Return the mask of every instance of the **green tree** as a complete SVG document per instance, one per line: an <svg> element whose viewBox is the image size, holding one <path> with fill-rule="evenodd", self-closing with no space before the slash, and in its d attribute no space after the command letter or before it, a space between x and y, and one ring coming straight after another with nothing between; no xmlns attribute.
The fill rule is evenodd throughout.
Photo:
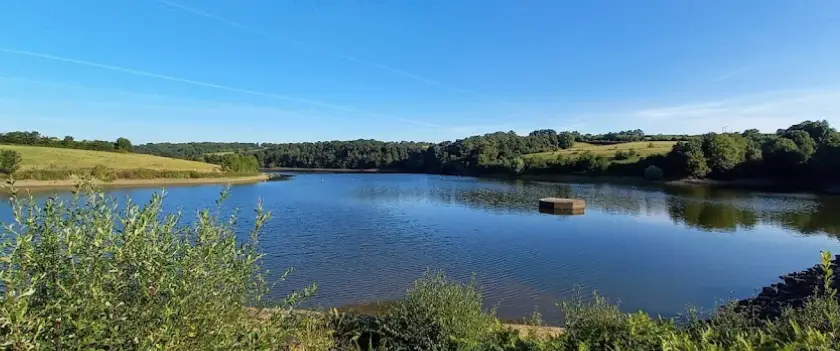
<svg viewBox="0 0 840 351"><path fill-rule="evenodd" d="M825 119L821 121L806 121L792 126L787 129L786 132L790 132L794 131L799 130L806 132L817 143L821 143L831 135L835 130L831 128L829 124Z"/></svg>
<svg viewBox="0 0 840 351"><path fill-rule="evenodd" d="M689 141L681 141L674 145L668 157L670 166L678 176L688 177L701 178L706 176L710 171L703 152L702 143L698 140L691 140Z"/></svg>
<svg viewBox="0 0 840 351"><path fill-rule="evenodd" d="M703 136L702 148L708 165L712 172L719 175L723 175L729 173L737 166L745 161L746 147L746 140L742 137L736 134L719 134L711 133Z"/></svg>
<svg viewBox="0 0 840 351"><path fill-rule="evenodd" d="M773 170L773 175L780 176L788 176L796 172L799 167L808 160L808 155L802 152L793 140L781 137L776 137L769 140L764 146L763 151L765 163L767 167Z"/></svg>
<svg viewBox="0 0 840 351"><path fill-rule="evenodd" d="M0 172L5 174L10 175L17 171L20 167L22 162L22 158L19 152L12 150L2 150L0 153Z"/></svg>
<svg viewBox="0 0 840 351"><path fill-rule="evenodd" d="M828 178L840 174L840 133L834 132L828 137L819 146L812 160L813 164L818 176L824 178Z"/></svg>
<svg viewBox="0 0 840 351"><path fill-rule="evenodd" d="M801 152L809 158L816 152L816 142L807 132L803 130L792 130L785 133L784 137L789 139L793 141L797 146Z"/></svg>
<svg viewBox="0 0 840 351"><path fill-rule="evenodd" d="M573 147L575 142L575 134L570 132L563 132L558 135L559 140L557 146L561 149L569 149Z"/></svg>
<svg viewBox="0 0 840 351"><path fill-rule="evenodd" d="M119 138L118 138L115 144L115 149L118 151L129 152L133 152L133 146L130 140L126 138L122 137L121 137Z"/></svg>

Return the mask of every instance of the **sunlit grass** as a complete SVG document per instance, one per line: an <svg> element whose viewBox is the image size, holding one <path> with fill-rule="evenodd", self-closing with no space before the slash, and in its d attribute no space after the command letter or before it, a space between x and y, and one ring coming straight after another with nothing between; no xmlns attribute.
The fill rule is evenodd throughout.
<svg viewBox="0 0 840 351"><path fill-rule="evenodd" d="M644 141L640 142L634 142L606 145L595 145L581 142L575 143L572 148L558 151L529 154L524 157L531 157L553 159L560 155L566 157L573 158L586 152L590 152L595 155L613 157L617 151L626 151L635 150L638 157L644 157L652 155L668 153L676 142L670 141ZM614 161L617 162L631 162L636 161L633 159L628 160Z"/></svg>
<svg viewBox="0 0 840 351"><path fill-rule="evenodd" d="M93 168L97 166L104 166L111 169L144 169L182 171L215 171L221 169L218 165L207 163L140 154L82 150L34 146L10 145L0 145L0 150L14 150L20 153L23 159L21 170L56 169L80 169Z"/></svg>

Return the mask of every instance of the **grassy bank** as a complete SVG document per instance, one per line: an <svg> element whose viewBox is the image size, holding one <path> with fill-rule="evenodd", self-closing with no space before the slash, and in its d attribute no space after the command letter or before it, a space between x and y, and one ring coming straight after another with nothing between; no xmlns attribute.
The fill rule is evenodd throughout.
<svg viewBox="0 0 840 351"><path fill-rule="evenodd" d="M87 182L103 187L123 187L225 183L246 183L266 180L269 176L256 172L239 172L223 171L221 165L140 154L96 151L57 148L34 146L0 145L0 151L11 150L20 154L21 158L20 166L11 176L0 174L0 180L14 179L18 188L41 190L73 188L78 182Z"/></svg>
<svg viewBox="0 0 840 351"><path fill-rule="evenodd" d="M15 188L22 189L34 191L65 190L75 189L80 182L86 182L99 188L128 188L174 186L200 185L211 184L240 184L255 183L268 180L270 176L258 173L236 174L221 173L221 172L209 177L188 178L154 178L146 179L138 178L134 179L128 178L117 179L109 181L104 181L96 179L85 180L81 178L74 178L62 180L37 180L31 179L19 180L15 180ZM0 187L0 194L8 190Z"/></svg>
<svg viewBox="0 0 840 351"><path fill-rule="evenodd" d="M617 152L624 152L635 151L636 158L669 153L676 142L670 141L652 141L648 142L631 142L603 145L596 145L583 142L576 142L572 148L556 151L530 154L522 156L525 158L534 158L555 159L559 156L567 157L574 157L587 152L597 156L614 157ZM628 162L633 160L623 160L620 162Z"/></svg>
<svg viewBox="0 0 840 351"><path fill-rule="evenodd" d="M133 153L124 153L70 149L35 146L13 145L0 145L0 150L13 150L18 152L22 157L21 171L34 170L79 169L91 169L97 166L118 169L141 169L179 171L194 171L209 172L221 170L220 166L214 164Z"/></svg>
<svg viewBox="0 0 840 351"><path fill-rule="evenodd" d="M763 319L751 311L727 305L706 316L689 310L684 319L664 319L641 312L626 314L600 296L587 294L557 303L565 318L563 332L545 333L541 316L536 313L524 319L528 326L506 326L486 307L476 285L451 280L441 273L428 272L380 315L334 310L324 313L299 313L300 303L316 292L314 285L288 295L270 309L263 302L271 284L266 282L258 248L259 232L270 216L258 208L251 236L234 232L235 222L213 216L218 211L201 211L189 226L177 215L163 216L162 196L155 196L147 205L120 210L110 198L99 193L82 193L66 203L51 199L40 205L36 201L12 199L14 221L0 226L0 336L0 348L12 350L456 350L834 350L840 342L840 306L837 299L837 281L829 253L823 253L821 265L811 270L807 279L799 275L786 276L787 285L759 296L757 301L765 301L771 293L774 302L795 291L798 303L771 305L779 308L774 317ZM218 207L228 195L223 191Z"/></svg>

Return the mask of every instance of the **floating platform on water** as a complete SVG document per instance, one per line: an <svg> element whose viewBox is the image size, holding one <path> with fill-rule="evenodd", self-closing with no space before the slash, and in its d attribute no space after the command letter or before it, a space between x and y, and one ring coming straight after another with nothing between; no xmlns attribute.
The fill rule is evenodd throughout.
<svg viewBox="0 0 840 351"><path fill-rule="evenodd" d="M541 213L563 214L568 215L577 215L584 214L585 210L585 201L581 199L557 198L544 198L539 200L539 209Z"/></svg>

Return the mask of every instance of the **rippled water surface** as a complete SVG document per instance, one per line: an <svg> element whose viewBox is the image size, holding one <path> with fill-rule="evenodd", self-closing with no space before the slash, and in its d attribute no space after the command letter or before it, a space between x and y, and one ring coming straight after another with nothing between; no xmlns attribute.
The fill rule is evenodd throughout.
<svg viewBox="0 0 840 351"><path fill-rule="evenodd" d="M547 320L560 318L553 303L571 295L576 286L587 292L595 289L610 298L620 300L623 310L643 309L654 314L673 315L684 311L687 305L711 308L717 300L750 295L758 288L773 282L783 273L804 269L817 263L820 249L840 252L840 202L838 198L799 194L778 194L702 188L651 188L597 184L554 184L534 182L505 182L462 177L396 174L302 174L289 181L234 186L225 207L242 209L242 235L253 222L250 215L260 197L273 216L260 239L268 268L277 275L287 267L295 267L294 274L274 290L277 298L287 290L316 281L320 289L312 304L324 306L355 304L398 298L426 269L439 269L458 279L469 279L473 273L489 305L496 305L502 318L521 318L538 307ZM211 207L223 187L213 185L167 189L166 207L169 212L179 208L189 215L201 208ZM537 199L548 196L575 197L587 200L585 215L561 216L538 213ZM112 190L112 195L146 202L156 189ZM9 220L9 206L0 203L0 220Z"/></svg>

